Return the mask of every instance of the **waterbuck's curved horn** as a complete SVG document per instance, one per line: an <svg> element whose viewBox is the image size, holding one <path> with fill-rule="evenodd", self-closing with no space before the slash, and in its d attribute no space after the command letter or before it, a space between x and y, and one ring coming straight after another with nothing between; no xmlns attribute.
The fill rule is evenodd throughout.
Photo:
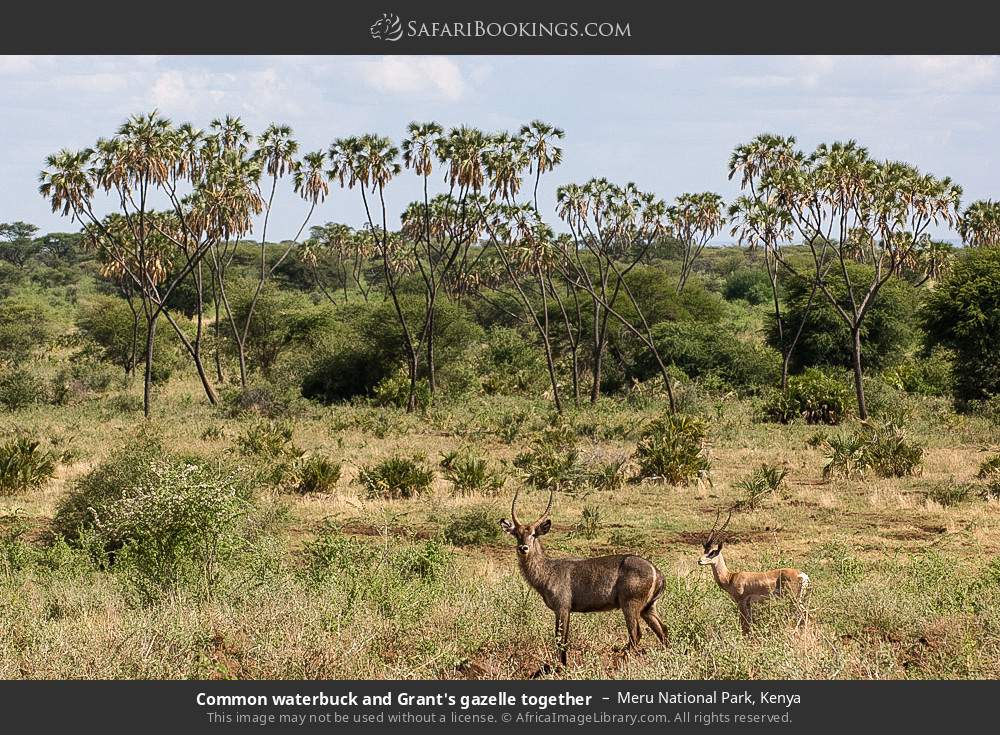
<svg viewBox="0 0 1000 735"><path fill-rule="evenodd" d="M554 495L554 492L551 488L548 503L546 509L536 522L539 523L548 517L552 507Z"/></svg>
<svg viewBox="0 0 1000 735"><path fill-rule="evenodd" d="M511 506L511 515L513 522L517 525L521 525L521 524L516 514L516 505L520 489L519 486L515 491L512 501Z"/></svg>

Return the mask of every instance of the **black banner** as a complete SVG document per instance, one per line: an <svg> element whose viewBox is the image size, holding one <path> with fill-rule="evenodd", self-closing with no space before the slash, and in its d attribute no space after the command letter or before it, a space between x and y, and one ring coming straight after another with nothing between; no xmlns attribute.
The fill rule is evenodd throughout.
<svg viewBox="0 0 1000 735"><path fill-rule="evenodd" d="M421 2L335 3L294 0L278 3L203 3L173 2L161 6L119 2L68 5L56 11L44 4L19 4L5 8L5 29L0 47L5 53L226 54L557 54L932 53L990 53L1000 51L1000 36L985 16L986 5L953 3L932 12L911 4L843 2L815 6L787 0L771 0L762 3L536 2L516 1L492 4L437 0Z"/></svg>
<svg viewBox="0 0 1000 735"><path fill-rule="evenodd" d="M8 732L54 732L69 728L94 729L106 734L142 732L164 733L311 732L335 729L376 733L396 731L510 732L511 727L528 727L533 732L628 730L636 732L767 730L771 732L842 733L846 730L940 732L991 721L1000 684L996 682L760 682L583 681L491 682L482 681L186 682L9 682L0 686L0 702Z"/></svg>

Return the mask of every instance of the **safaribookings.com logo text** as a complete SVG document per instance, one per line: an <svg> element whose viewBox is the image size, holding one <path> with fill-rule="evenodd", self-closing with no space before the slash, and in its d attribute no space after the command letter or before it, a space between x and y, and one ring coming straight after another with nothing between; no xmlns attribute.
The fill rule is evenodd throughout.
<svg viewBox="0 0 1000 735"><path fill-rule="evenodd" d="M621 21L528 21L520 22L464 21L450 21L446 22L410 20L404 24L397 14L385 13L369 28L373 40L396 41L404 37L413 38L631 38L630 23Z"/></svg>

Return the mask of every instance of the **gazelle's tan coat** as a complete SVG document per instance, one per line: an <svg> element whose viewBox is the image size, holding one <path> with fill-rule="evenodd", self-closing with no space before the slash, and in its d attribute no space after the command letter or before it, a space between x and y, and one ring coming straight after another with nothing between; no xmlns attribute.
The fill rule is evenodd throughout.
<svg viewBox="0 0 1000 735"><path fill-rule="evenodd" d="M784 595L793 597L800 611L804 612L803 603L809 584L809 576L796 568L782 568L761 572L730 572L722 554L723 541L718 540L727 527L732 516L732 510L721 528L717 528L719 515L703 547L704 553L697 562L703 566L708 565L712 567L713 575L718 586L729 594L738 606L742 631L746 635L750 633L752 621L752 604L767 597ZM800 622L805 621L802 615Z"/></svg>
<svg viewBox="0 0 1000 735"><path fill-rule="evenodd" d="M809 584L809 576L796 568L782 568L761 572L730 572L721 553L722 543L715 550L700 557L699 564L712 566L713 575L718 585L731 596L738 606L742 630L745 634L749 634L752 621L752 604L767 597L782 595L789 595L801 604Z"/></svg>

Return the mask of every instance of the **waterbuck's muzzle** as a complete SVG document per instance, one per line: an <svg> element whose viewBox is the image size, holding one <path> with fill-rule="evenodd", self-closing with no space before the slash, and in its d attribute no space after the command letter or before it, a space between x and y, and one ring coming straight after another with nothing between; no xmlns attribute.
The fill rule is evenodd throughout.
<svg viewBox="0 0 1000 735"><path fill-rule="evenodd" d="M518 544L517 549L518 553L523 554L527 554L529 550L529 546L526 544Z"/></svg>

